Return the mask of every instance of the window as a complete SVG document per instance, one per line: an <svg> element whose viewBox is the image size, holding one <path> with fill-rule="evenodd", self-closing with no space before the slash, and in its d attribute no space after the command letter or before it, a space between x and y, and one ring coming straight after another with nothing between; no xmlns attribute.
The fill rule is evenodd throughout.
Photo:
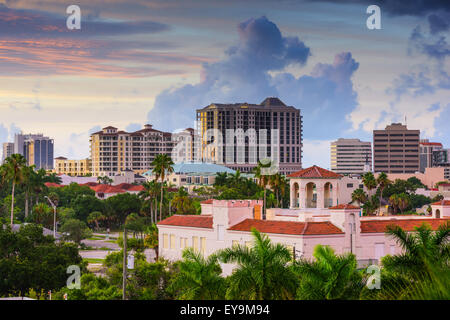
<svg viewBox="0 0 450 320"><path fill-rule="evenodd" d="M192 239L192 245L194 250L197 251L199 247L198 238L197 236L193 236Z"/></svg>
<svg viewBox="0 0 450 320"><path fill-rule="evenodd" d="M206 247L206 237L201 237L200 240L200 252L204 255L205 255Z"/></svg>
<svg viewBox="0 0 450 320"><path fill-rule="evenodd" d="M222 225L217 225L217 240L219 241L223 241L224 239L224 226Z"/></svg>
<svg viewBox="0 0 450 320"><path fill-rule="evenodd" d="M171 234L170 237L170 249L175 249L175 235Z"/></svg>
<svg viewBox="0 0 450 320"><path fill-rule="evenodd" d="M347 186L347 188L353 188L353 184L352 183L348 183Z"/></svg>
<svg viewBox="0 0 450 320"><path fill-rule="evenodd" d="M180 237L180 249L184 249L186 247L185 244L185 238Z"/></svg>
<svg viewBox="0 0 450 320"><path fill-rule="evenodd" d="M163 248L166 249L168 248L168 236L167 234L163 234Z"/></svg>

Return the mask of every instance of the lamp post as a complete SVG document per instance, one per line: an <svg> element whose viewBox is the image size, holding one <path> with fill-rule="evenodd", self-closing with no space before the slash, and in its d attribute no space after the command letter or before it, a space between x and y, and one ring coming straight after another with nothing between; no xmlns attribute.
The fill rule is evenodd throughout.
<svg viewBox="0 0 450 320"><path fill-rule="evenodd" d="M53 235L56 240L56 206L51 200L48 196L45 196L45 197L49 202L53 208L54 214L54 218L53 231Z"/></svg>

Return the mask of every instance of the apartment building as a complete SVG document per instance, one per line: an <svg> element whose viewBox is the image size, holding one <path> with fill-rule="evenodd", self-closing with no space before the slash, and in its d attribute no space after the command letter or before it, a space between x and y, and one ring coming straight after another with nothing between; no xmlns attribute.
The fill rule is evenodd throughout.
<svg viewBox="0 0 450 320"><path fill-rule="evenodd" d="M5 143L4 144L3 142L2 164L5 160L5 159L12 155L14 152L14 143L8 142Z"/></svg>
<svg viewBox="0 0 450 320"><path fill-rule="evenodd" d="M24 156L29 166L34 165L38 169L53 170L54 148L54 140L41 134L15 134L14 145L14 153L20 154Z"/></svg>
<svg viewBox="0 0 450 320"><path fill-rule="evenodd" d="M234 170L239 170L243 172L250 172L256 167L258 160L269 158L275 163L279 163L278 171L283 174L287 174L300 170L302 166L302 118L300 110L292 106L286 106L279 98L269 97L259 104L242 103L224 104L213 103L197 111L197 130L201 138L201 145L199 149L199 156L202 161L222 164Z"/></svg>
<svg viewBox="0 0 450 320"><path fill-rule="evenodd" d="M76 160L68 159L64 157L56 157L55 160L55 167L54 172L58 174L63 174L71 176L84 176L92 174L92 163L90 159L86 159Z"/></svg>
<svg viewBox="0 0 450 320"><path fill-rule="evenodd" d="M437 151L439 151L443 149L443 147L441 143L435 142L431 142L430 143L428 139L427 139L420 140L419 146L420 148L420 172L424 172L426 167L433 167L433 155Z"/></svg>
<svg viewBox="0 0 450 320"><path fill-rule="evenodd" d="M90 138L90 148L92 164L92 174L95 176L113 176L128 169L138 173L142 173L151 169L151 163L158 154L171 154L174 143L172 140L172 134L168 132L164 132L154 129L151 124L146 124L143 129L133 132L126 132L111 126L105 127L101 131L93 133Z"/></svg>
<svg viewBox="0 0 450 320"><path fill-rule="evenodd" d="M407 129L407 126L400 123L394 123L385 127L385 130L374 130L373 133L374 155L374 172L397 173L414 173L420 170L419 144L420 134L420 130L411 130Z"/></svg>
<svg viewBox="0 0 450 320"><path fill-rule="evenodd" d="M372 171L372 153L371 142L365 142L358 139L349 139L339 138L337 141L331 142L330 150L331 162L331 170L339 174L346 175L361 175L368 171Z"/></svg>

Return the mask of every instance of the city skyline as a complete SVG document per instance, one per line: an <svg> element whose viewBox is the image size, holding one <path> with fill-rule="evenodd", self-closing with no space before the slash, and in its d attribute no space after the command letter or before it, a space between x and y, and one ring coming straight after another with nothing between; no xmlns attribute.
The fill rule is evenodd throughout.
<svg viewBox="0 0 450 320"><path fill-rule="evenodd" d="M0 7L0 64L4 72L0 77L0 108L2 115L0 122L0 142L9 142L17 131L42 132L55 139L55 156L82 159L89 155L89 135L104 126L110 125L131 131L141 129L146 122L161 130L174 130L193 126L195 110L213 103L231 103L239 101L258 103L268 96L277 96L284 102L301 110L304 128L303 167L315 164L328 168L330 142L339 138L356 138L371 142L372 129L382 129L390 123L407 121L408 128L421 130L421 137L448 145L450 133L447 123L450 119L450 84L447 37L449 5L432 2L427 7L410 5L399 11L388 2L381 3L382 30L370 30L365 26L367 1L344 1L337 3L301 1L294 3L259 1L257 6L234 1L211 3L202 1L177 3L170 1L116 1L104 6L98 1L77 1L82 13L81 32L64 30L67 4L57 1L49 1L44 5L37 1L8 1Z"/></svg>

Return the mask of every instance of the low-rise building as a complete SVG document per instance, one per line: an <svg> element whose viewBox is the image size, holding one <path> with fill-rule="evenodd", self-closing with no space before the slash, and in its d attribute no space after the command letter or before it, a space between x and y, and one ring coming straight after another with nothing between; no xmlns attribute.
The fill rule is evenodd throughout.
<svg viewBox="0 0 450 320"><path fill-rule="evenodd" d="M77 160L69 159L61 156L56 158L55 159L55 167L53 171L57 174L64 174L70 176L85 176L92 175L92 163L90 159L86 158L86 159Z"/></svg>

